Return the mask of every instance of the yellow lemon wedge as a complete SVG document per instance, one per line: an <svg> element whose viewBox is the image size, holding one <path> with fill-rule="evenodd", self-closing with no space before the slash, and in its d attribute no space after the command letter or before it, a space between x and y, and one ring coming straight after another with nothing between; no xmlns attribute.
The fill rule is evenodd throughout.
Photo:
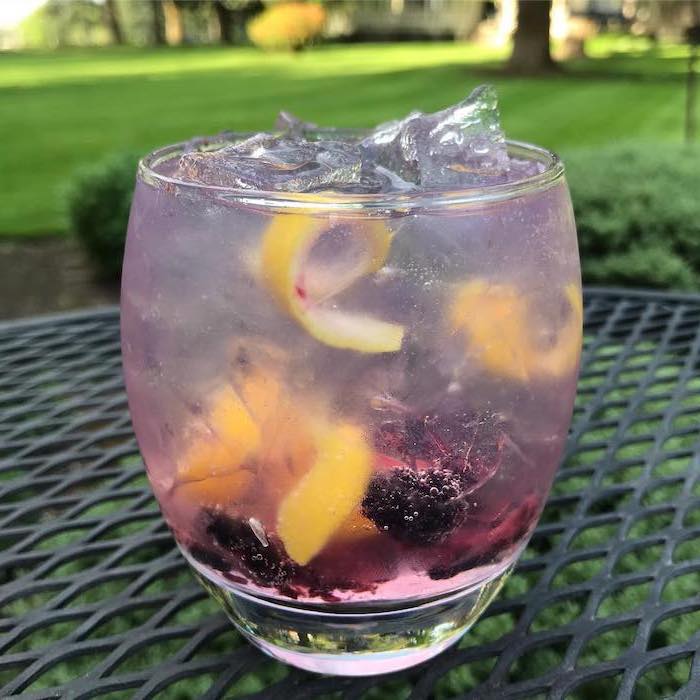
<svg viewBox="0 0 700 700"><path fill-rule="evenodd" d="M496 375L521 381L527 380L529 375L528 359L529 355L525 346L527 336L525 303L522 297L513 286L505 284L492 284L482 279L475 279L462 286L458 291L449 311L449 319L453 328L462 330L468 335L471 347L481 365Z"/></svg>
<svg viewBox="0 0 700 700"><path fill-rule="evenodd" d="M300 564L305 565L321 550L361 502L372 472L372 452L359 427L351 424L341 424L326 428L318 437L315 459L310 469L282 502L278 511L277 531L290 557Z"/></svg>
<svg viewBox="0 0 700 700"><path fill-rule="evenodd" d="M551 348L537 353L537 366L540 373L556 377L561 376L573 370L578 360L582 342L583 305L580 287L572 283L565 286L564 293L570 307L570 312L567 320L558 333L555 341Z"/></svg>
<svg viewBox="0 0 700 700"><path fill-rule="evenodd" d="M267 420L276 412L281 401L283 392L280 380L274 373L254 369L245 373L240 379L240 386L239 390L242 401L256 423L261 424Z"/></svg>
<svg viewBox="0 0 700 700"><path fill-rule="evenodd" d="M278 502L281 496L286 494L311 466L315 449L307 416L315 413L317 408L308 397L292 398L286 388L279 366L279 361L258 357L254 349L249 353L251 358L243 367L234 367L232 380L246 408L260 428L261 440L255 456L259 466L260 488L270 501Z"/></svg>
<svg viewBox="0 0 700 700"><path fill-rule="evenodd" d="M533 338L533 324L525 295L512 285L491 283L482 279L475 279L461 286L458 290L449 310L448 319L453 329L464 332L469 340L470 348L481 365L495 375L518 381L526 381L534 377L550 376L559 377L575 369L581 345L583 308L581 295L578 285L571 283L564 288L564 295L570 306L570 312L568 318L548 348Z"/></svg>
<svg viewBox="0 0 700 700"><path fill-rule="evenodd" d="M275 216L264 234L260 258L260 270L262 278L279 305L313 337L326 345L368 353L396 352L400 349L404 334L404 327L360 313L341 311L333 306L331 299L364 276L377 271L384 265L391 243L391 233L380 221L365 221L352 229L353 241L361 244L361 255L348 255L347 265L333 267L328 274L319 273L313 274L307 268L308 258L313 246L329 229L322 220L303 214L280 214Z"/></svg>
<svg viewBox="0 0 700 700"><path fill-rule="evenodd" d="M252 483L253 473L230 461L230 457L225 447L219 445L194 447L188 455L188 465L182 470L178 472L178 482L175 488L189 500L205 506L225 506L247 490Z"/></svg>
<svg viewBox="0 0 700 700"><path fill-rule="evenodd" d="M276 506L311 468L314 462L316 448L308 425L298 413L285 406L269 421L263 427L263 445L260 450L261 478L260 488L265 492L267 500Z"/></svg>
<svg viewBox="0 0 700 700"><path fill-rule="evenodd" d="M256 449L260 441L260 433L257 425L233 388L228 385L217 392L214 398L210 409L208 423L210 427L219 440L228 445L231 453L239 457L241 461Z"/></svg>
<svg viewBox="0 0 700 700"><path fill-rule="evenodd" d="M178 467L175 487L188 497L204 505L223 505L234 499L247 489L252 480L252 472L245 468L245 463L259 447L261 435L259 428L232 387L227 386L218 390L212 399L203 428L185 451Z"/></svg>

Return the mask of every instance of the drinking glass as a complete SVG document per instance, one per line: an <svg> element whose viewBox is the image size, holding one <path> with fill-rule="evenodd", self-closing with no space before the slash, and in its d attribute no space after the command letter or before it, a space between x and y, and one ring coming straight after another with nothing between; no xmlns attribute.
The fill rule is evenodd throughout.
<svg viewBox="0 0 700 700"><path fill-rule="evenodd" d="M122 281L122 339L124 370L133 424L152 487L177 544L202 584L212 593L244 636L271 656L304 669L346 675L367 675L405 668L432 657L459 639L499 591L536 525L561 456L572 413L581 344L582 302L575 226L563 166L555 155L535 146L509 142L510 157L531 163L531 174L517 181L454 191L422 191L384 194L267 192L197 184L178 175L182 144L154 152L140 162L128 233ZM196 148L207 150L222 144L203 140Z"/></svg>

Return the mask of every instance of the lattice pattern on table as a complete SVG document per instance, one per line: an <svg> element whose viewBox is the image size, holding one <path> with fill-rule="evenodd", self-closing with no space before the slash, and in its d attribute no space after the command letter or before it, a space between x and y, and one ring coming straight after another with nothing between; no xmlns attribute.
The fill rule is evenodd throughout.
<svg viewBox="0 0 700 700"><path fill-rule="evenodd" d="M524 557L498 600L459 645L421 668L386 678L343 680L319 677L283 667L247 646L193 579L173 544L149 490L130 427L120 375L117 312L110 310L0 326L0 697L145 698L360 698L367 700L414 698L555 698L603 700L616 697L652 700L662 697L700 698L700 660L694 657L700 637L700 298L595 290L586 296L586 341L579 395L568 452L541 522Z"/></svg>

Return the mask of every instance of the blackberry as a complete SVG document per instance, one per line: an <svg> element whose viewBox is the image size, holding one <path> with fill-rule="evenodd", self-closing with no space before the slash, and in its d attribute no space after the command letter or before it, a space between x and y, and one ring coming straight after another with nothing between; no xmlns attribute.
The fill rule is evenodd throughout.
<svg viewBox="0 0 700 700"><path fill-rule="evenodd" d="M307 588L307 593L309 596L322 598L324 601L333 603L339 602L343 599L334 592L336 591L348 591L358 592L373 591L377 586L373 584L363 584L353 579L349 579L320 575L312 572L307 574L303 579L303 583Z"/></svg>
<svg viewBox="0 0 700 700"><path fill-rule="evenodd" d="M205 510L204 515L205 529L217 545L233 555L240 571L260 585L279 586L285 583L294 573L294 565L287 555L281 542L275 538L268 536L267 547L262 543L246 520L234 518L215 510Z"/></svg>
<svg viewBox="0 0 700 700"><path fill-rule="evenodd" d="M467 506L461 497L462 489L459 477L449 470L439 469L420 471L405 467L399 467L388 472L375 475L369 485L362 503L362 513L376 524L378 528L400 541L411 544L430 544L442 540L464 521Z"/></svg>
<svg viewBox="0 0 700 700"><path fill-rule="evenodd" d="M448 566L441 565L437 565L428 570L428 574L431 579L436 580L444 580L452 578L460 573L489 564L494 561L494 553L491 549L475 554L468 555L460 560L456 563Z"/></svg>
<svg viewBox="0 0 700 700"><path fill-rule="evenodd" d="M194 559L208 567L221 571L227 571L228 565L224 558L217 552L212 549L195 544L188 549L189 553Z"/></svg>

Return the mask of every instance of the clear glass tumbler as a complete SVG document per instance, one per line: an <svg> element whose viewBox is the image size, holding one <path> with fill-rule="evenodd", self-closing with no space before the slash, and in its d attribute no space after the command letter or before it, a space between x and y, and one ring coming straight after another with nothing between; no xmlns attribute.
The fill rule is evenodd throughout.
<svg viewBox="0 0 700 700"><path fill-rule="evenodd" d="M423 662L459 639L498 592L538 520L564 446L572 412L581 346L582 306L576 232L562 164L552 153L529 145L509 143L512 157L538 162L539 173L516 182L460 191L383 194L287 194L204 186L177 178L177 163L184 146L166 147L140 163L128 234L122 285L122 339L125 377L133 423L155 495L178 544L203 585L220 601L240 632L275 658L312 671L350 675L388 672Z"/></svg>

